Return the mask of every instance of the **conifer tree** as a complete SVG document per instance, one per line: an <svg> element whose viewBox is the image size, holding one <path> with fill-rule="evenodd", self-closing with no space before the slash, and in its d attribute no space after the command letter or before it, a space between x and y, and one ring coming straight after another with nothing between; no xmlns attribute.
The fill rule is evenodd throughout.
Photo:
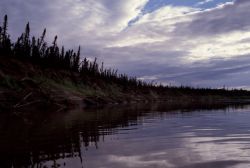
<svg viewBox="0 0 250 168"><path fill-rule="evenodd" d="M23 36L23 40L24 54L23 52L24 56L25 57L29 57L31 54L30 38L30 27L28 22L25 29L25 32Z"/></svg>
<svg viewBox="0 0 250 168"><path fill-rule="evenodd" d="M2 40L2 27L0 27L0 51L1 53L3 49Z"/></svg>
<svg viewBox="0 0 250 168"><path fill-rule="evenodd" d="M3 27L1 28L0 29L0 46L1 54L4 55L9 56L11 52L11 44L10 37L7 33L8 25L8 18L6 14L4 17Z"/></svg>
<svg viewBox="0 0 250 168"><path fill-rule="evenodd" d="M80 46L79 46L77 54L74 54L73 57L73 70L76 72L80 71L79 70L80 55Z"/></svg>
<svg viewBox="0 0 250 168"><path fill-rule="evenodd" d="M118 74L117 70L109 69L104 68L103 63L100 68L96 57L94 61L90 61L85 57L80 64L80 54L81 50L80 45L77 52L70 50L65 51L63 46L60 50L57 44L57 36L55 36L54 40L50 46L45 42L46 30L45 28L40 38L33 37L30 40L30 26L28 22L25 28L25 31L18 39L14 44L11 44L10 37L7 32L8 26L8 17L5 15L3 24L0 28L0 56L7 56L11 55L20 60L31 61L39 65L44 68L61 69L66 70L72 72L79 72L82 77L80 78L84 79L84 77L91 79L98 77L107 82L115 82L127 88L129 86L136 88L143 86L148 88L153 87L153 84L148 84L140 81L135 78L131 78L124 74Z"/></svg>
<svg viewBox="0 0 250 168"><path fill-rule="evenodd" d="M41 49L39 48L43 45L46 34L46 29L44 29L44 30L41 37L38 41L38 48Z"/></svg>
<svg viewBox="0 0 250 168"><path fill-rule="evenodd" d="M4 41L7 36L7 31L8 23L8 19L7 15L4 16L3 29L3 39Z"/></svg>

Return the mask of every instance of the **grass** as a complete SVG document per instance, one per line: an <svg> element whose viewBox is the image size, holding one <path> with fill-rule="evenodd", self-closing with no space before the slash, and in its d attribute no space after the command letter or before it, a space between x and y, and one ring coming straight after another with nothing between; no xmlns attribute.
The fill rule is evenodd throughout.
<svg viewBox="0 0 250 168"><path fill-rule="evenodd" d="M1 80L0 81L0 86L11 89L15 90L19 90L21 89L20 86L17 81L10 76L8 75L3 75Z"/></svg>

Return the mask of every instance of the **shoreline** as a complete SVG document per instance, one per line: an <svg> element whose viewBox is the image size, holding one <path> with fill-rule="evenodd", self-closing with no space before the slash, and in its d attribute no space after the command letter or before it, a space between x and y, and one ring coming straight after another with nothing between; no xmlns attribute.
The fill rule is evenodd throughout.
<svg viewBox="0 0 250 168"><path fill-rule="evenodd" d="M99 77L93 77L91 78L87 76L83 79L79 76L80 74L63 70L57 70L41 67L28 61L21 61L14 58L0 58L0 112L9 111L60 110L58 111L72 108L72 107L81 105L84 108L91 106L120 105L125 104L129 105L139 103L152 103L163 102L167 104L239 104L250 104L250 92L243 90L202 89L197 88L179 87L137 87L126 85L125 86L118 83L106 81Z"/></svg>

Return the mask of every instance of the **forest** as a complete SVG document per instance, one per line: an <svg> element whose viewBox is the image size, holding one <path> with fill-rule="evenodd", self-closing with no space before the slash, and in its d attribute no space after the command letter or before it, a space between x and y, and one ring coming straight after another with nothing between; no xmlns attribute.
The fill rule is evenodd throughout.
<svg viewBox="0 0 250 168"><path fill-rule="evenodd" d="M62 71L66 71L71 74L77 74L77 79L71 80L74 86L80 87L89 86L89 88L95 85L94 91L98 86L98 90L102 90L104 85L116 85L121 93L126 93L127 99L136 95L141 95L140 99L144 100L143 96L147 95L145 99L152 99L149 97L152 97L163 100L164 99L184 97L187 99L195 99L194 97L200 98L200 96L204 97L208 96L213 99L216 96L221 98L228 97L232 97L237 98L250 96L250 92L246 90L238 89L214 88L196 88L188 86L171 86L163 85L152 82L147 82L139 80L135 77L130 77L125 74L118 73L118 70L107 68L104 67L104 63L99 64L96 58L92 62L85 57L81 56L81 50L80 45L77 51L71 50L65 50L64 46L60 47L57 43L58 38L56 35L51 45L45 41L46 34L46 30L45 28L40 37L31 37L29 22L26 25L25 30L17 40L13 42L9 33L8 32L8 16L5 14L0 31L0 61L7 61L10 59L26 64L26 63L37 66L44 70L48 69L58 73ZM0 86L4 87L4 82L0 82ZM113 96L112 93L108 93L109 98ZM19 69L15 69L15 71L19 71ZM96 97L96 95L92 95L92 97ZM114 96L114 100L118 98ZM118 97L121 98L122 94ZM61 80L64 80L62 76Z"/></svg>

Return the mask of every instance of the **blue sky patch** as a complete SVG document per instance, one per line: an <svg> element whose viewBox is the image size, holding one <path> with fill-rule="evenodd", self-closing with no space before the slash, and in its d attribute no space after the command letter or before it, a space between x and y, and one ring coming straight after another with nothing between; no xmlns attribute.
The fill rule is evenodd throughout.
<svg viewBox="0 0 250 168"><path fill-rule="evenodd" d="M222 4L227 2L231 2L234 0L149 0L149 1L144 8L139 16L137 16L128 23L128 27L129 27L139 20L141 16L142 16L147 13L150 13L160 8L168 5L175 6L186 6L191 7L200 8L203 10L213 8L220 4Z"/></svg>
<svg viewBox="0 0 250 168"><path fill-rule="evenodd" d="M234 0L212 0L205 2L207 0L150 0L145 7L142 12L143 14L152 12L162 7L168 5L177 6L181 6L198 7L203 9L207 9L215 7L219 4L228 2L232 2ZM203 2L205 3L200 3Z"/></svg>

